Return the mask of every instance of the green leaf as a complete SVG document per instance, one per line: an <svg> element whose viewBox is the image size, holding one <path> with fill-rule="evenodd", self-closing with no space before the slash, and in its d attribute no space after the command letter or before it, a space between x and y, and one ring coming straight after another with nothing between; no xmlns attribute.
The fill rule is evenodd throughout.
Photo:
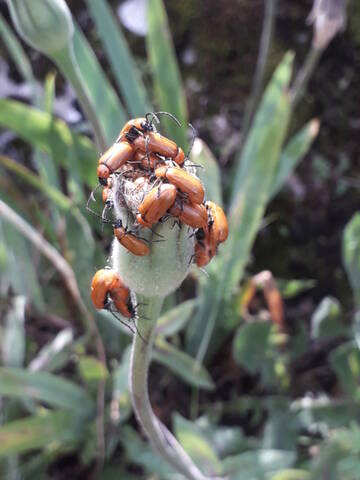
<svg viewBox="0 0 360 480"><path fill-rule="evenodd" d="M153 351L153 359L166 366L187 383L196 387L210 390L214 389L214 384L207 370L202 366L196 364L195 360L184 352L179 350L161 338L157 338L155 342L155 348Z"/></svg>
<svg viewBox="0 0 360 480"><path fill-rule="evenodd" d="M311 477L309 473L304 470L292 469L287 469L279 472L273 476L271 476L270 480L311 480Z"/></svg>
<svg viewBox="0 0 360 480"><path fill-rule="evenodd" d="M343 235L343 243L342 247L343 253L343 261L355 297L355 301L358 307L360 306L360 214L359 212L353 215L353 216L346 226Z"/></svg>
<svg viewBox="0 0 360 480"><path fill-rule="evenodd" d="M230 233L226 243L221 247L217 256L211 263L208 268L210 276L201 294L201 305L193 322L193 329L189 331L188 344L189 351L193 354L197 351L197 361L202 362L208 349L221 305L224 299L229 298L241 279L267 204L269 200L273 181L278 165L281 149L290 118L290 105L287 90L291 79L293 55L288 53L276 70L263 96L245 145L242 156L235 175L229 221L229 229Z"/></svg>
<svg viewBox="0 0 360 480"><path fill-rule="evenodd" d="M345 393L355 397L358 401L360 398L360 389L359 385L360 371L360 351L354 342L348 342L338 347L333 351L331 353L329 357L330 363L338 378Z"/></svg>
<svg viewBox="0 0 360 480"><path fill-rule="evenodd" d="M226 458L223 462L223 466L224 470L228 475L229 480L265 480L271 473L275 473L279 470L291 467L294 462L296 457L295 453L282 450L261 449L263 450L247 452L231 457Z"/></svg>
<svg viewBox="0 0 360 480"><path fill-rule="evenodd" d="M148 443L142 441L138 433L129 426L124 426L122 430L121 442L127 458L136 464L142 466L150 473L159 475L161 479L173 479L174 471L166 461L150 447Z"/></svg>
<svg viewBox="0 0 360 480"><path fill-rule="evenodd" d="M126 103L127 109L133 117L141 117L152 109L148 101L146 91L134 62L125 37L116 18L107 1L100 2L97 0L87 0L87 4L98 31L108 57L119 89Z"/></svg>
<svg viewBox="0 0 360 480"><path fill-rule="evenodd" d="M60 411L50 412L32 417L14 421L0 427L0 457L16 454L25 453L32 450L42 448L53 447L58 444L64 444L67 450L74 446L82 434L86 424L81 424L78 417L76 417L68 411Z"/></svg>
<svg viewBox="0 0 360 480"><path fill-rule="evenodd" d="M266 178L260 182L262 178L257 178L259 183L263 183L266 188L265 194L268 197L272 189L272 185L279 166L279 160L281 149L290 118L290 105L287 91L292 74L293 54L287 53L275 72L262 98L255 116L253 124L246 141L241 156L237 161L237 166L232 190L231 211L237 215L243 196L242 189L252 183L255 172L262 173Z"/></svg>
<svg viewBox="0 0 360 480"><path fill-rule="evenodd" d="M310 148L319 131L319 121L315 119L307 124L296 134L291 138L285 147L280 157L278 167L274 177L274 180L272 185L270 197L275 196L282 187L289 175L297 166Z"/></svg>
<svg viewBox="0 0 360 480"><path fill-rule="evenodd" d="M147 4L148 6L148 24L147 47L148 55L153 75L155 92L161 109L175 115L182 124L181 130L170 120L164 120L168 134L177 144L183 148L187 145L186 131L187 127L187 111L185 95L182 84L179 70L169 28L165 9L162 0L149 0Z"/></svg>
<svg viewBox="0 0 360 480"><path fill-rule="evenodd" d="M69 347L72 343L74 339L72 329L68 327L62 330L47 344L46 344L32 360L27 368L32 372L41 371L45 371L52 372L62 367L70 361ZM81 336L78 342L82 341Z"/></svg>
<svg viewBox="0 0 360 480"><path fill-rule="evenodd" d="M118 416L117 420L120 422L126 421L130 416L132 409L131 398L129 388L129 381L128 379L129 375L130 361L131 347L129 346L124 352L121 363L112 373L113 380L112 399L112 415L114 415L114 405L116 405L116 412Z"/></svg>
<svg viewBox="0 0 360 480"><path fill-rule="evenodd" d="M97 182L96 175L97 154L91 141L85 136L73 134L64 121L58 120L46 113L17 101L0 99L0 125L13 131L21 138L37 148L50 154L58 164L68 169L73 168L68 158L72 157L73 161L76 161L82 177L82 180L90 186L94 186Z"/></svg>
<svg viewBox="0 0 360 480"><path fill-rule="evenodd" d="M120 130L127 120L127 115L116 93L104 73L97 59L88 42L80 29L76 25L74 37L74 44L75 54L80 70L90 94L93 104L109 145L113 143L117 137Z"/></svg>
<svg viewBox="0 0 360 480"><path fill-rule="evenodd" d="M233 342L233 354L237 363L247 369L249 372L254 373L258 372L261 368L266 360L266 353L269 347L271 329L272 327L271 323L260 321L254 321L256 322L247 323L239 327Z"/></svg>
<svg viewBox="0 0 360 480"><path fill-rule="evenodd" d="M303 292L313 288L316 286L316 281L312 279L293 279L289 280L281 279L277 279L278 286L280 291L283 298L292 298L298 295Z"/></svg>
<svg viewBox="0 0 360 480"><path fill-rule="evenodd" d="M35 174L29 169L23 165L18 163L12 159L6 156L0 155L0 165L1 165L18 176L24 180L29 184L40 191L45 195L52 201L61 209L69 210L73 205L70 199L67 197L60 191L50 185Z"/></svg>
<svg viewBox="0 0 360 480"><path fill-rule="evenodd" d="M0 15L0 35L10 54L19 72L28 83L35 89L36 83L33 73L32 69L31 64L22 46L16 36L7 24L2 15Z"/></svg>
<svg viewBox="0 0 360 480"><path fill-rule="evenodd" d="M108 371L104 365L96 358L91 356L82 356L79 360L77 367L80 376L85 383L90 384L106 379L108 375Z"/></svg>
<svg viewBox="0 0 360 480"><path fill-rule="evenodd" d="M203 472L208 475L213 475L221 473L221 463L215 451L205 435L201 431L193 422L187 420L178 414L174 414L173 418L175 434L184 449L191 457L200 469Z"/></svg>
<svg viewBox="0 0 360 480"><path fill-rule="evenodd" d="M38 308L43 308L44 304L42 292L38 281L36 269L32 261L33 256L27 241L13 226L0 220L0 245L3 249L2 267L1 283L1 289L4 291L11 285L16 293L20 295L24 295L27 299L31 299Z"/></svg>
<svg viewBox="0 0 360 480"><path fill-rule="evenodd" d="M21 369L1 367L0 370L0 395L18 398L28 397L45 403L49 405L69 409L75 411L80 415L86 416L90 414L93 410L94 405L92 400L85 391L75 384L62 378L48 373L30 372Z"/></svg>
<svg viewBox="0 0 360 480"><path fill-rule="evenodd" d="M324 338L332 338L340 335L344 335L346 331L345 325L341 322L342 309L338 300L334 297L328 296L323 299L317 307L311 317L311 337L315 339Z"/></svg>
<svg viewBox="0 0 360 480"><path fill-rule="evenodd" d="M219 167L216 159L205 142L198 138L197 138L191 151L190 158L195 165L199 165L204 168L197 168L197 175L205 186L206 198L222 206L221 179Z"/></svg>
<svg viewBox="0 0 360 480"><path fill-rule="evenodd" d="M167 311L162 315L157 323L156 328L156 334L161 335L167 337L171 336L177 333L182 330L189 320L196 305L196 300L192 299L184 302L173 308Z"/></svg>
<svg viewBox="0 0 360 480"><path fill-rule="evenodd" d="M12 367L20 367L23 365L25 353L25 331L24 327L26 298L21 296L17 296L12 299L12 307L8 312L5 319L5 326L1 344L2 356L4 365Z"/></svg>

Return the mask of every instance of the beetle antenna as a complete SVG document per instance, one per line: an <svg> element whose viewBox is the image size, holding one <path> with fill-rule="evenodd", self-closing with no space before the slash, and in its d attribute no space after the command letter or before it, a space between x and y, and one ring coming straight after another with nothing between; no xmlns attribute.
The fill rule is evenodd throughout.
<svg viewBox="0 0 360 480"><path fill-rule="evenodd" d="M155 112L157 116L158 115L163 115L168 116L176 123L179 128L181 128L181 124L177 118L172 114L168 112L160 111L162 112Z"/></svg>
<svg viewBox="0 0 360 480"><path fill-rule="evenodd" d="M153 112L147 112L145 116L146 121L152 126L154 121L155 119L159 125L160 123L160 121L158 117L157 118L157 113ZM151 120L148 119L149 116L151 116Z"/></svg>
<svg viewBox="0 0 360 480"><path fill-rule="evenodd" d="M108 310L113 316L116 320L117 320L123 325L128 328L133 335L135 334L135 332L128 323L121 319L117 314L119 312L112 310L114 309L109 308Z"/></svg>

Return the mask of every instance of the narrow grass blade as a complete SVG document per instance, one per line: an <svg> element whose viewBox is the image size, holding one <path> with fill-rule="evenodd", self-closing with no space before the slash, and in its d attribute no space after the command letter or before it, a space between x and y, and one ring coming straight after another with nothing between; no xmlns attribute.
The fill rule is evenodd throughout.
<svg viewBox="0 0 360 480"><path fill-rule="evenodd" d="M197 138L195 141L190 157L192 162L196 165L199 165L203 168L197 168L197 175L204 184L206 192L206 197L219 205L222 205L221 180L219 166L216 159L207 145L201 139Z"/></svg>
<svg viewBox="0 0 360 480"><path fill-rule="evenodd" d="M0 395L18 398L26 397L43 402L50 406L64 408L75 411L79 414L86 416L92 413L94 405L91 397L81 388L75 384L58 376L47 373L29 372L23 369L0 367Z"/></svg>
<svg viewBox="0 0 360 480"><path fill-rule="evenodd" d="M36 269L32 261L33 256L30 247L23 237L12 225L6 224L0 220L0 249L2 250L0 264L1 269L0 284L0 290L5 294L10 285L18 295L23 295L34 303L40 309L44 307L44 301L41 288L38 282Z"/></svg>
<svg viewBox="0 0 360 480"><path fill-rule="evenodd" d="M69 210L73 205L70 199L63 194L62 192L51 186L40 178L29 169L21 164L6 156L0 155L0 165L4 167L8 170L16 174L20 178L27 182L27 183L40 191L60 208L64 210Z"/></svg>
<svg viewBox="0 0 360 480"><path fill-rule="evenodd" d="M33 73L32 69L31 64L21 44L1 14L0 17L0 35L10 54L19 72L23 77L32 87L35 91L36 86L36 82Z"/></svg>
<svg viewBox="0 0 360 480"><path fill-rule="evenodd" d="M293 56L289 53L276 70L270 83L265 92L243 151L242 158L235 177L229 220L230 234L226 244L221 246L217 258L213 260L208 269L210 276L202 292L201 305L188 333L188 349L193 354L197 351L197 359L201 364L207 351L215 325L222 301L229 297L241 278L253 243L270 196L272 181L277 170L281 149L290 118L290 106L287 90L291 77Z"/></svg>
<svg viewBox="0 0 360 480"><path fill-rule="evenodd" d="M174 423L174 428L176 436L187 453L189 454L201 471L210 476L222 473L222 467L219 459L214 449L206 435L202 432L194 422L187 420L179 414L175 414L173 419Z"/></svg>
<svg viewBox="0 0 360 480"><path fill-rule="evenodd" d="M85 136L74 134L68 127L65 122L58 120L46 113L17 101L0 99L0 125L13 131L21 138L35 147L50 154L58 164L66 168L71 168L72 166L69 161L72 152L72 159L77 162L81 175L82 180L90 186L96 185L96 170L97 154L91 141Z"/></svg>
<svg viewBox="0 0 360 480"><path fill-rule="evenodd" d="M279 164L273 182L270 196L271 198L276 195L283 185L290 174L297 166L310 148L318 133L320 124L318 120L314 119L307 124L296 134L291 138L285 147L280 157Z"/></svg>
<svg viewBox="0 0 360 480"><path fill-rule="evenodd" d="M343 244L342 248L343 252L343 261L354 295L357 307L360 307L360 214L359 212L354 215L346 226L343 235Z"/></svg>
<svg viewBox="0 0 360 480"><path fill-rule="evenodd" d="M35 164L40 176L46 184L47 184L60 190L60 182L58 172L54 161L51 155L45 154L44 152L36 151L34 157ZM53 104L55 96L55 81L56 75L52 73L46 76L44 87L43 97L39 103L39 108L51 116L53 111Z"/></svg>
<svg viewBox="0 0 360 480"><path fill-rule="evenodd" d="M25 330L24 326L25 320L25 312L26 298L22 296L18 296L12 298L12 306L6 316L4 330L1 342L2 357L4 365L12 367L20 367L23 365L25 354Z"/></svg>
<svg viewBox="0 0 360 480"><path fill-rule="evenodd" d="M111 145L115 140L119 131L127 120L127 115L115 91L106 77L94 53L80 29L76 26L74 38L74 43L75 55L85 82L88 89L100 122L106 137L108 144Z"/></svg>
<svg viewBox="0 0 360 480"><path fill-rule="evenodd" d="M214 390L214 384L207 370L203 367L195 368L195 360L185 353L177 349L172 345L162 339L158 338L155 343L155 348L153 352L153 359L167 367L187 383L193 386L209 390Z"/></svg>
<svg viewBox="0 0 360 480"><path fill-rule="evenodd" d="M98 32L110 61L116 82L124 100L128 111L132 117L141 117L147 112L152 111L152 108L147 98L147 94L128 46L126 39L116 18L107 1L99 2L96 0L87 0L87 4L97 28Z"/></svg>
<svg viewBox="0 0 360 480"><path fill-rule="evenodd" d="M162 0L148 0L148 26L147 45L148 55L153 75L154 83L154 88L160 109L169 112L177 117L182 124L182 128L180 130L175 123L170 120L164 120L167 132L170 137L184 149L187 143L186 133L187 129L187 113L186 100L184 91L169 28L165 9Z"/></svg>
<svg viewBox="0 0 360 480"><path fill-rule="evenodd" d="M52 372L62 366L68 361L70 360L69 347L74 342L74 336L72 328L65 328L58 333L48 344L46 344L32 360L28 366L29 371L33 372L40 371L45 371Z"/></svg>
<svg viewBox="0 0 360 480"><path fill-rule="evenodd" d="M156 335L160 335L166 337L174 335L183 329L184 327L190 319L191 316L196 305L196 300L192 299L181 303L181 304L165 312L160 318L157 323L156 330Z"/></svg>
<svg viewBox="0 0 360 480"><path fill-rule="evenodd" d="M64 444L68 450L75 446L77 442L84 433L86 424L80 422L80 419L69 412L70 411L60 411L43 413L40 415L26 418L8 423L0 428L0 457L28 452L32 450L49 447L50 445L55 446L55 444Z"/></svg>

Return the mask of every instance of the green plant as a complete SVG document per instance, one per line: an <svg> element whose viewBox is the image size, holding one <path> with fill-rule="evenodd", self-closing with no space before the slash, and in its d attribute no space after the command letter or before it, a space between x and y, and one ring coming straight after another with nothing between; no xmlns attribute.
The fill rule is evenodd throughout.
<svg viewBox="0 0 360 480"><path fill-rule="evenodd" d="M73 84L82 107L95 135L97 146L85 135L71 130L65 123L52 115L55 77L49 76L39 90L25 52L3 19L1 32L23 76L34 85L33 106L6 99L0 100L0 125L10 130L33 148L35 171L4 155L0 156L3 177L0 181L0 235L1 295L5 297L9 287L16 293L6 314L1 345L4 366L0 368L0 392L3 412L0 430L0 469L12 479L19 473L26 479L45 472L50 462L68 452L78 451L85 466L96 461L99 472L105 460L104 478L132 478L127 468L129 463L139 465L147 472L164 479L175 473L161 457L153 454L128 422L132 409L127 381L130 359L128 341L119 323L106 313L93 313L89 298L89 285L95 265L105 265L104 247L94 234L100 227L84 214L85 197L96 184L96 167L99 150L112 143L128 117L140 115L151 109L150 98L158 108L170 111L179 118L184 128L179 130L165 123L166 133L185 148L187 116L186 102L162 0L150 0L147 42L148 56L153 76L153 95L146 91L125 39L107 3L87 0L87 4L107 53L121 100L106 77L89 44L70 16L64 46L48 50L33 41L33 45L52 58L64 76ZM291 138L286 139L294 112L293 98L301 98L305 80L297 79L295 96L289 95L293 70L293 54L288 53L276 69L260 101L249 132L236 159L228 207L231 235L208 270L209 277L197 276L198 296L176 305L173 295L165 300L164 313L160 316L162 300L154 298L142 312L152 320L141 324L141 335L149 342L153 335L154 350L145 349L141 338L135 334L131 371L139 374L131 379L138 395L148 401L146 385L148 363L152 359L168 368L192 389L192 422L174 415L174 432L183 449L197 466L194 478L200 478L198 471L231 479L308 479L312 466L297 455L296 444L301 432L320 423L327 408L329 428L339 428L338 417L349 419L358 399L358 340L356 327L349 341L331 354L333 368L349 397L338 403L330 399L321 403L315 398L305 407L294 404L288 394L291 357L301 353L283 349L284 339L269 323L257 321L247 325L239 325L237 309L239 286L267 205L308 150L318 131L318 120L312 120ZM229 337L233 338L233 357L237 366L261 377L261 386L277 393L261 402L256 398L236 398L220 404L223 412L244 415L251 411L259 417L268 415L262 440L246 436L239 426L227 427L216 425L216 404L204 409L206 415L198 418L199 392L214 392L215 384L208 370L211 361ZM72 320L52 340L35 353L24 347L26 343L24 297L33 315L42 314L52 321L51 312ZM221 171L207 145L199 138L191 154L192 161L205 167L198 172L210 198L222 204ZM344 257L356 298L358 249L355 217L344 236ZM324 434L331 448L349 451L345 436L333 438ZM149 428L159 428L154 418L143 418ZM120 462L114 453L120 444L125 453ZM50 269L56 273L56 283L42 273ZM70 380L64 378L65 367L73 369ZM33 263L33 247L43 255ZM253 343L261 347L250 355L249 348ZM167 458L178 469L179 458L171 458ZM104 349L115 361L106 363ZM39 207L46 202L50 205L48 212ZM285 429L287 437L285 443L280 436ZM30 200L24 199L22 184ZM358 434L354 426L347 434ZM185 352L180 341L185 336Z"/></svg>

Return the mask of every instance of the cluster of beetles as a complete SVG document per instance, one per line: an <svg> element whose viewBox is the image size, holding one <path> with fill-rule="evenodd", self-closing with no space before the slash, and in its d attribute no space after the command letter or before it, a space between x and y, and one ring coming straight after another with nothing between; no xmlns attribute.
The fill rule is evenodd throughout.
<svg viewBox="0 0 360 480"><path fill-rule="evenodd" d="M192 259L198 267L205 267L216 254L218 246L228 238L228 225L225 213L215 202L204 201L205 193L203 185L196 175L191 174L191 164L184 152L175 142L157 132L153 121L159 122L158 115L168 115L179 125L177 119L167 112L147 113L144 118L139 118L128 121L122 129L116 142L100 157L97 171L99 186L103 186L102 199L105 205L104 211L113 207L114 184L117 175L131 180L136 189L146 186L146 193L138 205L134 224L132 231L120 220L110 221L101 216L103 222L111 223L114 229L114 235L123 247L136 256L148 256L150 251L146 240L140 236L141 229L149 228L172 217L181 229L183 223L191 228L195 237L195 251ZM129 289L116 271L109 269L100 269L93 277L91 287L91 298L95 307L120 313L124 318L133 319L136 315L136 307L132 300Z"/></svg>

